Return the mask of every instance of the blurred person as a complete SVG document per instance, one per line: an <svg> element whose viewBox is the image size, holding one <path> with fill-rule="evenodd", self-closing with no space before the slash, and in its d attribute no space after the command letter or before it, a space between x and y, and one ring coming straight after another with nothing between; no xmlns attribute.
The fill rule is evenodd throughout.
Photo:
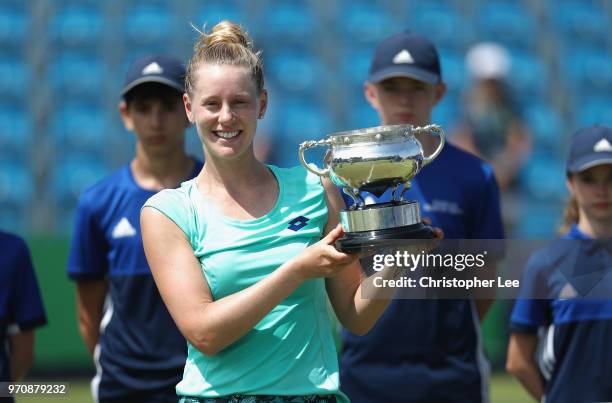
<svg viewBox="0 0 612 403"><path fill-rule="evenodd" d="M188 66L185 108L202 141L206 163L198 176L175 190L164 190L147 201L141 213L144 247L156 282L171 314L190 344L183 379L176 388L182 402L347 402L346 398L339 390L337 356L328 309L328 300L341 323L356 333L367 333L388 303L388 299L364 300L359 297L361 276L358 256L341 253L332 245L343 233L338 221L338 210L344 202L329 180L322 180L301 166L285 169L261 163L254 155L253 146L259 120L266 112L268 101L261 58L248 34L233 22L223 21L213 27L210 33L201 33Z"/></svg>
<svg viewBox="0 0 612 403"><path fill-rule="evenodd" d="M479 43L471 48L466 55L466 66L471 78L471 84L467 89L462 101L463 115L462 121L455 130L451 140L460 147L486 160L492 165L502 192L516 185L517 176L529 156L531 145L531 135L523 123L519 107L512 98L507 80L511 65L511 59L506 49L495 43Z"/></svg>
<svg viewBox="0 0 612 403"><path fill-rule="evenodd" d="M46 324L46 317L29 250L25 242L20 238L14 235L0 231L0 382L17 382L22 381L33 362L34 356L34 339L35 329ZM12 398L0 399L0 400L12 402Z"/></svg>
<svg viewBox="0 0 612 403"><path fill-rule="evenodd" d="M609 274L612 267L612 127L592 126L577 131L572 141L566 167L567 185L570 195L561 239L534 253L530 259L524 272L519 295L512 313L510 326L511 332L507 357L507 370L518 379L532 396L539 401L560 402L593 402L612 401L612 280ZM585 274L597 281L592 284L584 284ZM596 293L606 286L605 294ZM539 343L543 347L541 352L537 353ZM543 337L537 338L539 330Z"/></svg>
<svg viewBox="0 0 612 403"><path fill-rule="evenodd" d="M175 386L180 381L186 357L186 343L165 307L154 282L144 254L140 232L139 211L147 199L162 189L176 187L182 182L195 176L203 165L185 153L185 131L190 125L182 105L185 69L180 61L164 55L149 55L134 61L129 68L119 104L119 111L125 127L136 135L136 150L134 158L119 170L84 191L78 204L68 266L68 276L76 281L79 330L96 365L96 374L92 381L92 392L95 400L102 402L165 402L176 401Z"/></svg>
<svg viewBox="0 0 612 403"><path fill-rule="evenodd" d="M472 402L487 401L489 365L484 356L480 331L480 324L491 304L491 300L481 299L452 300L440 299L420 300L394 299L370 333L361 337L346 329L342 332L343 349L341 358L340 373L342 389L353 402ZM491 166L474 156L447 143L434 161L423 168L411 182L406 198L418 201L434 226L442 228L446 239L500 239L504 236L500 214L498 188ZM404 31L385 38L376 48L364 90L365 98L377 112L383 125L408 124L423 126L430 124L432 111L446 93L446 86L443 81L438 53L434 45L426 38L410 31ZM432 136L423 136L419 138L425 150L432 150L439 140ZM376 200L370 195L365 195L366 200L384 202L391 199L391 189ZM496 270L492 262L486 269L490 274Z"/></svg>

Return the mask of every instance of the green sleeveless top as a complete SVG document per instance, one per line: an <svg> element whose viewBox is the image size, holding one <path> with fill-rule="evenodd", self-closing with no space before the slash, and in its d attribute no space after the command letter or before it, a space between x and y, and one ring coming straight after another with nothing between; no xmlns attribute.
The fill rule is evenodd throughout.
<svg viewBox="0 0 612 403"><path fill-rule="evenodd" d="M157 208L183 230L190 242L213 296L217 300L251 286L265 277L308 246L320 240L327 221L327 210L323 187L319 178L300 167L285 169L269 166L279 185L279 194L276 204L268 214L253 220L236 220L224 216L206 201L193 180L185 182L178 189L164 190L149 199L143 206ZM236 394L259 395L291 395L336 394L340 402L349 401L339 390L338 362L329 313L324 279L320 278L305 282L270 312L247 334L214 356L207 356L188 343L188 355L182 381L176 386L177 394L185 396L214 397Z"/></svg>

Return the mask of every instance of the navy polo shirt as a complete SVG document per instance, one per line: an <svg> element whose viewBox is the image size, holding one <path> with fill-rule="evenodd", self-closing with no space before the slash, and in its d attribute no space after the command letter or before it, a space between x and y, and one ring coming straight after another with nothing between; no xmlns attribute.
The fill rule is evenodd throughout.
<svg viewBox="0 0 612 403"><path fill-rule="evenodd" d="M392 301L372 330L364 336L358 336L342 330L343 347L340 372L341 388L353 402L476 402L487 400L489 365L483 353L479 321L473 300L405 300L397 299ZM504 237L500 211L498 187L491 166L474 156L459 149L451 144L446 144L439 156L413 179L411 188L405 195L406 199L419 201L423 216L431 218L433 225L443 229L446 239L500 239ZM388 201L392 195L390 190L378 198L379 202Z"/></svg>
<svg viewBox="0 0 612 403"><path fill-rule="evenodd" d="M140 210L144 203L157 192L143 189L136 183L128 164L110 176L84 191L79 200L68 266L68 274L71 279L84 281L107 279L109 288L104 307L100 337L94 356L96 363L97 373L92 383L94 393L101 400L124 397L137 392L156 392L173 393L174 387L181 379L187 351L186 342L176 326L162 300L151 273L143 249L140 226ZM196 176L203 166L198 161L190 177Z"/></svg>
<svg viewBox="0 0 612 403"><path fill-rule="evenodd" d="M0 231L0 382L7 382L11 380L8 344L8 338L12 335L31 330L43 325L47 322L40 293L28 248L25 242L19 237Z"/></svg>
<svg viewBox="0 0 612 403"><path fill-rule="evenodd" d="M573 402L612 401L612 322L612 240L595 241L573 226L565 236L533 254L527 264L521 282L521 288L511 316L510 330L514 333L540 334L540 347L537 359L542 374L546 382L545 389L546 401L565 403Z"/></svg>

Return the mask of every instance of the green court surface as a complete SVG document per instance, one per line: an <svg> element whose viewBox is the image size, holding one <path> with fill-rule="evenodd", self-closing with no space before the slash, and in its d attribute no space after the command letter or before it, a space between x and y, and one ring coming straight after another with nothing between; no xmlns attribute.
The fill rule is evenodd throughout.
<svg viewBox="0 0 612 403"><path fill-rule="evenodd" d="M491 385L491 403L511 403L534 402L519 384L516 380L505 374L497 374L492 376ZM42 397L36 396L16 398L16 403L60 402L65 403L93 403L90 392L89 380L84 379L77 379L75 380L69 380L70 386L70 390L68 396L58 397Z"/></svg>

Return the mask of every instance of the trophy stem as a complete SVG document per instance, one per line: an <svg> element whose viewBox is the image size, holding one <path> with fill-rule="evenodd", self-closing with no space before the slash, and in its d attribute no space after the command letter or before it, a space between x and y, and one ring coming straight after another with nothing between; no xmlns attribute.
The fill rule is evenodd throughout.
<svg viewBox="0 0 612 403"><path fill-rule="evenodd" d="M410 189L411 185L410 181L406 182L405 181L403 189L400 195L400 202L401 202L405 201L404 196L406 192Z"/></svg>
<svg viewBox="0 0 612 403"><path fill-rule="evenodd" d="M342 188L342 191L352 199L353 203L350 207L350 210L354 210L360 206L361 204L361 206L365 205L365 201L364 200L359 193L359 191L354 189L346 188Z"/></svg>
<svg viewBox="0 0 612 403"><path fill-rule="evenodd" d="M399 185L400 184L397 184L393 186L392 197L391 196L392 201L396 201L397 200L396 196Z"/></svg>

